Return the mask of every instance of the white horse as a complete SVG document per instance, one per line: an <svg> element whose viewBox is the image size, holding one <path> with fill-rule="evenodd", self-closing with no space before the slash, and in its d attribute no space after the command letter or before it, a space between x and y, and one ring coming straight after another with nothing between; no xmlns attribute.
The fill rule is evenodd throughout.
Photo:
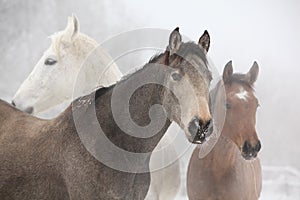
<svg viewBox="0 0 300 200"><path fill-rule="evenodd" d="M79 24L76 17L69 17L66 29L51 36L52 42L51 46L45 51L42 57L38 62L29 76L22 84L14 96L12 103L18 108L34 115L50 108L65 101L71 103L73 91L72 89L80 69L81 65L86 58L88 54L98 46L98 43L93 39L79 32ZM84 86L78 94L79 95L72 98L76 98L79 96L90 92L88 88L92 85L95 86L107 86L114 83L120 79L122 75L118 67L113 63L98 82L95 82L94 74L105 69L100 66L107 66L107 62L111 61L109 56L102 48L97 48L97 55L99 58L94 62L98 62L96 67L89 71L84 71L86 79L82 81L81 85Z"/></svg>
<svg viewBox="0 0 300 200"><path fill-rule="evenodd" d="M120 79L122 75L119 69L112 61L111 57L101 48L99 48L97 42L86 35L79 32L79 23L76 16L68 17L68 23L66 29L51 36L52 44L39 61L34 68L29 77L25 80L16 93L11 104L24 111L36 115L43 111L48 110L64 102L69 105L74 98L90 93L92 89L101 86L107 86L114 83ZM180 176L179 159L167 167L151 173L151 184L146 199L149 200L162 200L174 199L180 188ZM161 166L166 163L170 163L167 158L177 156L176 150L173 146L169 146L167 151L163 151L164 159L151 157L150 162L150 170L157 169L157 166ZM171 145L169 136L166 133L154 151L162 148L166 145ZM72 97L75 81L80 81L80 88L76 88L77 94ZM84 60L95 48L97 52L93 52L93 59ZM83 79L77 80L79 71L84 74ZM80 70L84 61L89 67ZM56 115L63 111L60 109L58 113L51 112L51 115ZM97 76L102 73L101 79Z"/></svg>

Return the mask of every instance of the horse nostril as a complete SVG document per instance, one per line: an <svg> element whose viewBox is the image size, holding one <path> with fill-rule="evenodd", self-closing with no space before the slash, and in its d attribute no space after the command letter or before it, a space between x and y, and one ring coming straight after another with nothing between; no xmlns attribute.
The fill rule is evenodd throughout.
<svg viewBox="0 0 300 200"><path fill-rule="evenodd" d="M192 135L196 135L197 132L199 127L199 119L198 118L194 118L189 124L189 128L188 126L189 131Z"/></svg>
<svg viewBox="0 0 300 200"><path fill-rule="evenodd" d="M208 129L211 123L211 119L207 121L204 121L200 119L199 121L198 119L198 126L200 129L202 133L204 131L205 133Z"/></svg>
<svg viewBox="0 0 300 200"><path fill-rule="evenodd" d="M245 141L245 142L242 148L242 151L245 153L249 152L251 149L251 145L249 141Z"/></svg>
<svg viewBox="0 0 300 200"><path fill-rule="evenodd" d="M249 160L253 158L257 157L257 154L260 149L261 149L261 145L260 141L257 142L255 146L252 146L250 142L249 141L245 141L245 142L242 148L242 153L243 157L247 160Z"/></svg>
<svg viewBox="0 0 300 200"><path fill-rule="evenodd" d="M255 147L255 151L258 152L260 151L261 147L261 143L262 142L258 141Z"/></svg>
<svg viewBox="0 0 300 200"><path fill-rule="evenodd" d="M206 132L203 128L203 123L198 117L194 117L194 119L189 123L189 127L188 128L191 135L193 139L193 143L201 143L205 141L206 136Z"/></svg>
<svg viewBox="0 0 300 200"><path fill-rule="evenodd" d="M203 130L208 130L212 122L211 118L210 120L206 122L207 123L203 126Z"/></svg>
<svg viewBox="0 0 300 200"><path fill-rule="evenodd" d="M14 101L12 101L11 103L15 108L16 106L16 105Z"/></svg>
<svg viewBox="0 0 300 200"><path fill-rule="evenodd" d="M29 113L27 114L32 114L34 109L33 107L29 107L25 109L24 112Z"/></svg>
<svg viewBox="0 0 300 200"><path fill-rule="evenodd" d="M212 119L208 120L201 128L202 132L204 132L206 137L209 137L213 132L213 123Z"/></svg>

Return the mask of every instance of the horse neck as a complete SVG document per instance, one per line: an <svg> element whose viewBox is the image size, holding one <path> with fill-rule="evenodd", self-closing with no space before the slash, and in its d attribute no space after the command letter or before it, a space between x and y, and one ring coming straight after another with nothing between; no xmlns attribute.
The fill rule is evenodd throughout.
<svg viewBox="0 0 300 200"><path fill-rule="evenodd" d="M225 136L223 132L222 132L220 137L218 141L213 149L209 155L210 155L211 159L211 168L216 174L218 176L217 174L224 174L233 168L237 159L237 153L238 150L234 142L229 138Z"/></svg>
<svg viewBox="0 0 300 200"><path fill-rule="evenodd" d="M153 73L153 66L145 66L143 69L133 74L102 93L101 90L96 92L96 112L98 120L107 137L116 145L125 150L135 152L152 152L170 125L171 122L165 117L165 113L161 113L162 110L151 109L151 115L155 117L154 121L160 120L163 128L156 133L150 131L145 127L151 123L152 123L149 114L150 109L153 105L162 104L165 87L162 86L165 79L164 74L159 67L157 73ZM151 84L142 83L137 89L133 89L132 94L129 94L129 101L124 100L130 92L131 88L135 88L135 83L145 80L148 76L153 76L154 81L158 84L149 83ZM143 139L137 135L133 136L128 134L128 131L133 129L131 122L140 127L144 127L145 132L139 133L140 132L134 133L144 135ZM123 122L130 118L129 122ZM129 116L126 114L129 109Z"/></svg>
<svg viewBox="0 0 300 200"><path fill-rule="evenodd" d="M83 86L82 87L84 88L81 93L82 94L87 94L92 92L95 88L100 86L103 87L107 87L113 84L114 84L121 79L122 75L122 74L120 70L108 53L101 47L97 47L89 56L87 60L85 60L84 67L84 81L82 82Z"/></svg>

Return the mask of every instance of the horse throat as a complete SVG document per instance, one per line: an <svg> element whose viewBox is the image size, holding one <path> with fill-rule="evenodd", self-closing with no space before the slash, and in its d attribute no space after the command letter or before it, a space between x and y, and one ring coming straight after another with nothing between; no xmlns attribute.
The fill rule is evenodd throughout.
<svg viewBox="0 0 300 200"><path fill-rule="evenodd" d="M221 177L227 173L231 170L232 170L236 163L235 163L239 152L238 151L237 153L238 149L232 140L226 137L221 135L212 151L210 152L211 160L212 164L211 165L212 169L217 177Z"/></svg>

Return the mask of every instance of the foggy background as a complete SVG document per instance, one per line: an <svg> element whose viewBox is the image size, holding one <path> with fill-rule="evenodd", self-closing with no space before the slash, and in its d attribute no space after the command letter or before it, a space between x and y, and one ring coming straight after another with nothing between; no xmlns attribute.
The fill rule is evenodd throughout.
<svg viewBox="0 0 300 200"><path fill-rule="evenodd" d="M299 67L300 39L300 28L299 24L300 10L300 1L292 0L240 1L236 0L224 1L195 1L153 0L149 1L131 0L87 0L83 1L75 0L27 0L0 0L0 98L10 102L17 89L30 72L44 52L50 46L50 40L46 38L56 32L65 28L67 21L67 17L74 13L79 19L81 32L95 38L99 43L119 33L137 28L152 27L172 30L179 25L181 33L197 42L205 29L209 31L211 38L211 46L208 54L211 59L221 74L225 65L229 60L233 60L234 72L247 72L256 60L261 68L256 86L256 93L261 105L257 114L257 127L258 135L262 143L262 150L259 155L263 166L267 171L277 175L264 174L264 179L267 186L262 189L268 191L268 181L282 176L285 181L292 179L297 191L300 191L299 173L300 169L300 133L299 129L300 99L299 89L300 73ZM145 62L150 58L137 58ZM187 164L188 160L182 161ZM291 189L288 193L293 193Z"/></svg>

